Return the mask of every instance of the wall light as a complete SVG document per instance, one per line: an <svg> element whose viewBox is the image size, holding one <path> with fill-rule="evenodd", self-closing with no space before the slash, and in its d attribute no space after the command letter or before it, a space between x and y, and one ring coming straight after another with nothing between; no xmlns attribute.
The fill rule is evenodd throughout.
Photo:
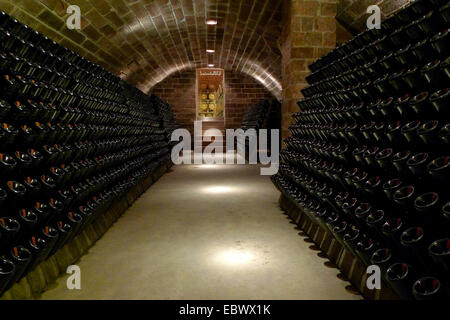
<svg viewBox="0 0 450 320"><path fill-rule="evenodd" d="M213 49L206 49L206 52L209 53L213 53L216 51Z"/></svg>
<svg viewBox="0 0 450 320"><path fill-rule="evenodd" d="M213 19L207 19L206 22L207 25L217 25L217 20Z"/></svg>
<svg viewBox="0 0 450 320"><path fill-rule="evenodd" d="M208 64L208 67L212 67L210 68L214 67L214 64Z"/></svg>

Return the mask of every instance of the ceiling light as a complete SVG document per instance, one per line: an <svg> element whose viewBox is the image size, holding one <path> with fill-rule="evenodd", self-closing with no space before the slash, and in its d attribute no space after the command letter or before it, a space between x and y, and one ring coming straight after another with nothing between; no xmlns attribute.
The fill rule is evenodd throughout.
<svg viewBox="0 0 450 320"><path fill-rule="evenodd" d="M213 19L207 19L206 22L207 25L217 25L217 20Z"/></svg>
<svg viewBox="0 0 450 320"><path fill-rule="evenodd" d="M207 49L206 52L209 53L213 53L216 51L213 49Z"/></svg>

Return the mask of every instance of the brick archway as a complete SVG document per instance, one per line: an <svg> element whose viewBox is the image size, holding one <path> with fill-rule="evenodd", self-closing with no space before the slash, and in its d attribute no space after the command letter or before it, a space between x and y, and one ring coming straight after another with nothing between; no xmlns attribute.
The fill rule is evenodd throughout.
<svg viewBox="0 0 450 320"><path fill-rule="evenodd" d="M225 75L226 108L225 117L225 122L226 128L239 128L243 117L248 107L262 100L275 98L266 88L253 78L243 73L229 70L225 70ZM181 72L177 72L168 77L153 87L151 92L159 96L172 105L177 121L181 127L186 128L193 132L193 123L196 118L195 93L195 68Z"/></svg>

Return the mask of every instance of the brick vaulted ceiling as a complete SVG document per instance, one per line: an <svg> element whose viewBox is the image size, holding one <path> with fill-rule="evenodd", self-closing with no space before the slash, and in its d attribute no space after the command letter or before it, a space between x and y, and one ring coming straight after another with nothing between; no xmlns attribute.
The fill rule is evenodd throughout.
<svg viewBox="0 0 450 320"><path fill-rule="evenodd" d="M58 42L102 65L145 92L149 91L153 86L172 74L187 69L206 67L211 63L218 67L248 74L260 82L276 97L281 98L281 56L278 41L281 30L281 8L282 0L0 0L0 8L11 14L20 21L34 28ZM68 17L66 10L69 5L77 5L81 8L82 22L82 31L70 31L65 25L65 21ZM216 19L219 23L213 27L206 24L206 19ZM205 49L214 49L215 53L207 54Z"/></svg>

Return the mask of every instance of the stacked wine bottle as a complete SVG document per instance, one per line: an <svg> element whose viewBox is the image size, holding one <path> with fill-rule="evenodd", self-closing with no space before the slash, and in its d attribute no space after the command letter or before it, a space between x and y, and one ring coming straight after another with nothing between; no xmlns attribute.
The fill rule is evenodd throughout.
<svg viewBox="0 0 450 320"><path fill-rule="evenodd" d="M99 216L106 212L115 199L119 198L170 159L170 148L166 134L174 123L164 119L172 119L170 106L156 101L102 68L54 42L0 11L0 124L0 255L0 294L71 240Z"/></svg>
<svg viewBox="0 0 450 320"><path fill-rule="evenodd" d="M381 29L367 30L310 65L312 73L307 78L309 86L302 91L305 98L298 102L301 112L294 114L296 123L289 128L292 136L285 140L286 148L281 155L283 163L278 174L273 177L274 184L304 212L329 232L347 249L367 265L379 265L386 283L404 299L448 299L450 276L450 68L450 3L445 0L417 1L381 23Z"/></svg>
<svg viewBox="0 0 450 320"><path fill-rule="evenodd" d="M172 108L169 104L161 99L157 95L151 94L151 99L153 106L155 106L158 114L162 119L166 135L168 140L172 146L176 144L176 142L172 142L171 139L172 132L178 128L178 125L175 118L173 113Z"/></svg>
<svg viewBox="0 0 450 320"><path fill-rule="evenodd" d="M241 126L242 130L253 129L258 129L263 128L265 122L269 115L271 107L271 103L277 103L274 101L264 100L249 107L243 119Z"/></svg>
<svg viewBox="0 0 450 320"><path fill-rule="evenodd" d="M268 146L270 149L270 129L279 129L281 125L280 111L281 109L280 103L276 100L263 100L249 107L242 121L241 125L241 129L245 131L250 130L255 130L253 138L257 141L258 137L259 129L268 129L268 139L269 143ZM241 146L246 150L250 150L248 144L250 139L245 139L245 145ZM252 132L250 131L246 134L252 134ZM244 141L243 139L238 141Z"/></svg>

